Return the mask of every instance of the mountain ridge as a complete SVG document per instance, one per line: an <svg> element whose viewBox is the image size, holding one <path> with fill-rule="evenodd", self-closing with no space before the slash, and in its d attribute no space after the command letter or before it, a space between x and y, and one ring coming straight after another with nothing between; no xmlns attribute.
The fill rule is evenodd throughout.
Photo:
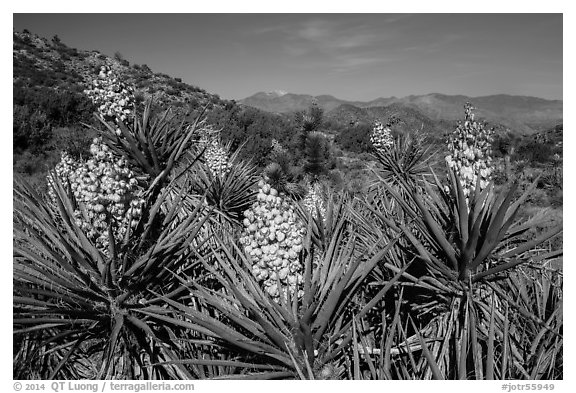
<svg viewBox="0 0 576 393"><path fill-rule="evenodd" d="M326 94L315 96L304 94L288 93L282 96L270 98L261 92L237 101L241 105L254 107L261 110L278 113L286 113L304 110L314 103L327 112L333 111L342 105L351 105L361 109L365 108L382 107L397 104L416 109L431 119L439 121L450 121L462 118L463 106L466 102L470 102L475 106L478 117L492 123L501 125L522 134L531 134L547 127L562 123L563 115L563 100L548 100L543 98L517 95L501 94L474 97L463 95L450 95L439 93L433 93L422 95L411 95L404 97L381 97L368 101L348 101Z"/></svg>

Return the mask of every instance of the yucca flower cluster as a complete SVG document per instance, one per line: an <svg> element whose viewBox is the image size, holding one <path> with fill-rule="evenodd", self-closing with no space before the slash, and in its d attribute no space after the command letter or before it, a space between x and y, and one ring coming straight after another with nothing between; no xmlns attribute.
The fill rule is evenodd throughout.
<svg viewBox="0 0 576 393"><path fill-rule="evenodd" d="M277 301L283 296L296 293L299 297L303 295L302 287L303 279L302 273L303 267L299 260L299 254L302 249L302 244L305 232L304 224L297 216L291 203L275 189L262 179L259 183L259 191L257 195L257 200L250 209L245 212L244 227L244 236L240 239L245 251L253 263L252 268L252 273L262 284L266 292Z"/></svg>
<svg viewBox="0 0 576 393"><path fill-rule="evenodd" d="M322 192L320 183L317 182L308 184L308 193L302 201L302 203L306 210L311 214L313 218L318 219L318 210L320 213L321 217L325 217L326 213L326 209L324 200L322 196Z"/></svg>
<svg viewBox="0 0 576 393"><path fill-rule="evenodd" d="M99 112L103 117L107 121L116 123L118 117L123 122L132 118L135 102L134 91L132 87L121 81L111 68L107 66L101 66L97 79L93 80L91 88L84 91L97 107ZM118 128L116 132L119 136L121 133Z"/></svg>
<svg viewBox="0 0 576 393"><path fill-rule="evenodd" d="M54 173L66 186L69 181L71 175L77 170L78 164L67 152L63 151L61 154L61 159L55 167L54 169ZM56 204L56 195L54 191L55 185L53 175L52 173L47 175L48 190L48 194L52 201Z"/></svg>
<svg viewBox="0 0 576 393"><path fill-rule="evenodd" d="M142 214L142 206L144 201L140 196L142 190L134 174L129 168L125 159L116 157L102 141L102 138L95 138L90 148L92 157L85 162L75 162L66 153L62 153L62 160L57 166L56 173L62 179L68 180L73 194L80 207L75 211L74 216L77 224L104 254L108 252L109 240L108 227L111 226L116 241L123 239L129 226L135 227ZM54 184L53 179L49 179L49 184Z"/></svg>
<svg viewBox="0 0 576 393"><path fill-rule="evenodd" d="M370 138L371 142L375 149L381 152L389 148L393 145L393 139L390 128L386 126L379 122L375 122Z"/></svg>
<svg viewBox="0 0 576 393"><path fill-rule="evenodd" d="M212 142L207 148L205 152L205 156L206 162L210 170L215 177L222 177L231 170L231 165L229 161L229 157L228 153L224 147L217 142Z"/></svg>
<svg viewBox="0 0 576 393"><path fill-rule="evenodd" d="M204 155L206 164L214 177L222 177L231 170L232 166L229 160L229 155L226 149L222 145L220 141L220 135L219 131L207 128L200 137L200 143L199 141L200 148L206 148Z"/></svg>
<svg viewBox="0 0 576 393"><path fill-rule="evenodd" d="M272 149L271 153L272 157L277 157L287 153L287 150L281 145L279 141L273 138L271 141L271 145Z"/></svg>
<svg viewBox="0 0 576 393"><path fill-rule="evenodd" d="M457 127L448 140L448 146L450 154L445 158L450 168L455 169L462 185L465 196L468 197L475 188L479 175L480 179L480 188L484 189L489 183L492 172L491 144L492 140L491 130L485 128L484 124L474 121L473 106L469 102L465 106L465 122L459 121Z"/></svg>

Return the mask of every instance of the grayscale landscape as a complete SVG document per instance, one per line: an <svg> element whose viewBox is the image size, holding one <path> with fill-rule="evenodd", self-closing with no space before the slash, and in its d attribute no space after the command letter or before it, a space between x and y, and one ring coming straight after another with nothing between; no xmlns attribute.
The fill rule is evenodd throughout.
<svg viewBox="0 0 576 393"><path fill-rule="evenodd" d="M562 14L13 14L13 379L26 380L312 379L317 380L563 380L563 157Z"/></svg>

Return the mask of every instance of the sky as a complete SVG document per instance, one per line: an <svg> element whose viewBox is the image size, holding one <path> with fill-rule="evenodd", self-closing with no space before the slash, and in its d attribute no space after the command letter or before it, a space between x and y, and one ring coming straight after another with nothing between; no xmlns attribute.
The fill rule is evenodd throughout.
<svg viewBox="0 0 576 393"><path fill-rule="evenodd" d="M294 93L317 95L328 94L342 99L366 101L381 97L416 95L429 93L462 94L474 97L495 94L527 95L550 99L563 99L562 14L372 14L13 14L13 28L18 31L25 29L48 38L57 35L67 46L88 50L98 50L110 56L119 51L131 64L146 64L155 72L165 73L228 99L241 99L260 91L282 90Z"/></svg>

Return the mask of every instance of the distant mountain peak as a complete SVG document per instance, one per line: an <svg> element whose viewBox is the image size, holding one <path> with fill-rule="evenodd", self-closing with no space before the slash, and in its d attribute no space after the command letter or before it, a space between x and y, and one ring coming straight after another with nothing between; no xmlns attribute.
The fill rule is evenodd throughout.
<svg viewBox="0 0 576 393"><path fill-rule="evenodd" d="M270 97L281 97L290 93L286 92L288 91L278 89L279 90L268 91L260 93L262 94Z"/></svg>
<svg viewBox="0 0 576 393"><path fill-rule="evenodd" d="M562 123L562 101L549 100L533 97L525 97L502 94L479 97L471 97L463 95L450 95L434 92L429 94L419 95L411 95L401 98L394 97L386 98L382 97L368 102L343 100L330 95L321 95L315 96L291 93L282 95L274 93L258 93L239 101L242 105L254 107L266 111L277 113L287 113L298 111L307 110L314 101L326 112L339 109L349 112L352 106L359 108L374 108L389 107L389 110L400 110L410 117L415 117L413 113L406 112L407 108L414 108L434 121L453 121L463 117L463 105L467 102L471 102L477 109L478 116L493 124L501 124L522 134L527 134L535 132L534 125L539 128L551 126Z"/></svg>

